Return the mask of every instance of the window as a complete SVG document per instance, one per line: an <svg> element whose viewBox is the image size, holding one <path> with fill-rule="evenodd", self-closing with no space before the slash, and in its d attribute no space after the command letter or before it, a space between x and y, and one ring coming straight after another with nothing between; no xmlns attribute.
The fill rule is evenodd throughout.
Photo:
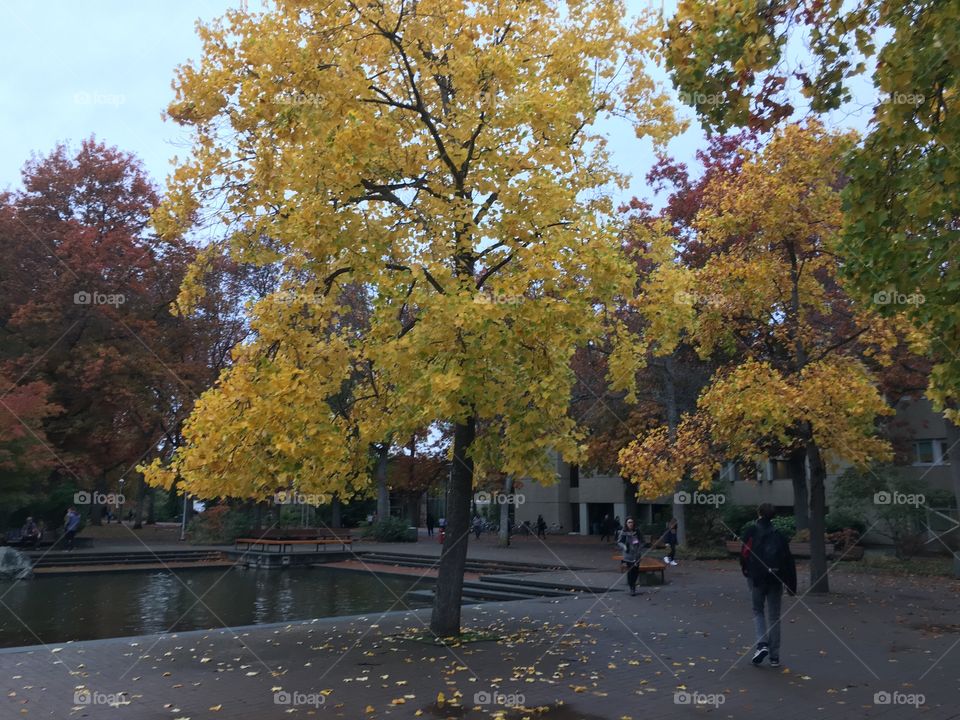
<svg viewBox="0 0 960 720"><path fill-rule="evenodd" d="M914 465L937 465L949 462L948 446L945 439L928 439L914 441Z"/></svg>
<svg viewBox="0 0 960 720"><path fill-rule="evenodd" d="M721 468L719 475L719 480L722 482L735 482L740 479L740 478L737 466L735 462L725 462Z"/></svg>
<svg viewBox="0 0 960 720"><path fill-rule="evenodd" d="M780 480L791 479L791 470L789 460L778 458L774 458L770 460L770 480Z"/></svg>
<svg viewBox="0 0 960 720"><path fill-rule="evenodd" d="M579 466L576 464L571 464L569 470L570 488L579 488Z"/></svg>

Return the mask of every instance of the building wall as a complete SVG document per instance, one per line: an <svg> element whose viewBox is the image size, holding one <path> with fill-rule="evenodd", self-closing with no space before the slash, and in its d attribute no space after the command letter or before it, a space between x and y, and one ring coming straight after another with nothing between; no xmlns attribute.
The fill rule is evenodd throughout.
<svg viewBox="0 0 960 720"><path fill-rule="evenodd" d="M518 492L523 494L525 502L517 506L516 521L535 523L538 514L542 514L548 525L560 524L567 533L574 525L574 514L580 517L580 534L589 534L591 530L586 518L589 504L612 505L614 514L623 519L632 515L642 524L647 523L653 506L672 503L672 498L665 497L649 503L636 503L630 491L619 476L580 474L579 487L570 488L570 467L554 454L553 458L557 471L557 484L546 487L527 481ZM727 502L740 505L753 505L769 502L781 508L793 506L793 486L789 479L778 478L775 466L771 463L754 478L739 479L731 483ZM945 421L924 398L914 399L908 398L897 404L896 425L898 434L902 434L911 448L913 440L943 439L947 437ZM899 467L901 472L933 487L953 491L951 464L919 465L909 463ZM826 486L828 506L836 479L849 465L841 460L829 466ZM954 456L960 458L960 446L954 450Z"/></svg>

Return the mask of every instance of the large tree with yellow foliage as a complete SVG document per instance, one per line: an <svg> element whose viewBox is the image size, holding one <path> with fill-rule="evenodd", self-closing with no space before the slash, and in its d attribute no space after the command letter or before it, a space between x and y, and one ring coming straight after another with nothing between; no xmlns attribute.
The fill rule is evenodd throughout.
<svg viewBox="0 0 960 720"><path fill-rule="evenodd" d="M167 483L174 474L194 494L266 497L277 484L346 495L365 485L369 445L406 437L438 420L453 424L453 463L446 529L431 627L438 636L457 635L473 477L491 470L552 483L548 448L574 461L581 455L581 435L567 411L573 376L569 365L574 349L607 331L603 308L632 292L636 276L620 251L610 192L624 181L613 169L595 123L606 114L630 119L639 135L663 139L673 126L668 102L645 72L655 38L648 24L628 20L623 3L538 0L511 5L489 0L396 0L368 3L282 0L262 15L236 11L200 30L205 49L199 62L179 68L170 116L194 131L193 154L176 168L156 224L164 234L177 235L213 208L229 234L221 249L247 262L280 265L285 282L250 310L256 340L237 351L234 365L200 401L186 431L187 442L167 469L156 466L148 473L152 483ZM343 282L366 290L372 310L365 328L344 321ZM197 283L187 282L181 300L188 305ZM331 397L346 403L347 410L332 410Z"/></svg>
<svg viewBox="0 0 960 720"><path fill-rule="evenodd" d="M899 342L897 332L871 308L856 305L837 284L838 262L833 250L841 228L840 165L853 137L832 134L813 121L806 126L786 126L760 151L747 153L739 172L719 176L707 184L692 236L684 240L650 229L649 254L657 266L644 281L636 306L648 323L644 343L654 354L667 355L684 343L704 358L726 359L698 398L696 411L682 416L674 437L665 426L646 432L619 454L624 473L636 481L643 496L654 497L672 492L681 479L690 475L705 489L711 486L725 458L747 464L766 457L772 447L804 453L810 492L811 590L828 592L824 538L826 465L840 461L863 464L890 456L889 444L875 434L877 417L891 412L879 391L875 374ZM684 242L698 242L707 260L692 265L681 261Z"/></svg>

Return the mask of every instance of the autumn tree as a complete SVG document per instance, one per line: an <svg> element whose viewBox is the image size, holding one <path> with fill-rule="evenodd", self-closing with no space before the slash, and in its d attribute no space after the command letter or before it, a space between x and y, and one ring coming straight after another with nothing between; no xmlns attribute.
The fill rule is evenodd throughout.
<svg viewBox="0 0 960 720"><path fill-rule="evenodd" d="M845 164L844 221L839 248L849 289L887 315L905 317L926 339L925 353L933 363L927 395L947 417L949 446L960 445L958 422L960 371L960 276L955 249L958 238L957 209L960 204L960 155L955 148L960 126L957 108L960 79L960 11L955 3L877 0L848 3L793 0L772 4L683 0L663 37L668 66L683 99L695 107L705 127L711 130L740 125L767 129L790 118L802 102L812 114L840 110L857 111L852 89L870 70L876 97L865 135L849 153ZM797 62L791 61L788 49L802 39L809 51ZM960 502L960 468L953 466L954 494Z"/></svg>
<svg viewBox="0 0 960 720"><path fill-rule="evenodd" d="M696 412L683 416L673 438L664 426L643 435L619 455L625 471L648 497L667 493L688 473L703 488L710 487L725 458L746 464L768 456L771 446L802 452L808 469L811 545L811 591L829 591L824 540L826 465L846 461L860 465L890 456L889 443L876 435L876 418L892 412L879 391L871 363L887 363L891 350L899 344L898 334L872 308L856 304L838 287L839 264L833 251L842 223L839 183L842 157L854 138L827 133L818 123L783 128L760 152L748 152L738 173L719 177L705 188L703 202L692 228L705 249L721 247L723 252L708 252L703 266L691 267L679 261L675 237L653 238L650 251L658 265L645 281L637 306L650 322L645 341L656 354L668 354L681 344L692 346L702 358L718 354L727 358L698 398Z"/></svg>
<svg viewBox="0 0 960 720"><path fill-rule="evenodd" d="M200 62L179 68L170 116L196 133L192 156L177 167L156 226L163 234L183 232L199 210L220 201L232 253L250 262L279 263L297 282L283 287L305 300L291 305L268 296L251 310L256 340L238 351L235 365L199 403L172 471L195 494L257 496L279 476L324 492L365 481L369 444L404 438L438 421L452 424L453 441L446 541L441 561L431 628L439 636L459 634L461 591L473 474L491 469L552 483L547 449L576 460L581 452L576 424L567 414L572 377L569 360L575 348L603 332L602 306L632 291L632 269L619 252L608 191L622 180L611 167L595 121L608 114L629 118L639 134L661 140L671 127L668 103L644 71L654 41L647 25L629 22L621 4L537 1L508 7L494 2L282 2L261 15L233 12L200 30L204 48ZM360 334L333 330L341 311L338 288L346 281L370 288L373 308L369 328ZM326 400L355 376L349 423L329 411ZM171 477L157 468L150 477L161 484Z"/></svg>
<svg viewBox="0 0 960 720"><path fill-rule="evenodd" d="M146 227L160 196L135 157L90 138L75 151L62 144L45 156L36 156L24 167L22 188L5 196L0 211L0 274L0 326L4 339L0 352L4 373L16 385L9 396L25 408L27 394L34 395L34 410L45 406L41 428L34 427L35 414L16 412L28 434L51 462L54 479L107 493L118 488L120 478L131 479L135 465L167 443L176 443L180 426L195 398L210 383L244 329L216 306L225 295L211 291L202 318L187 322L169 313L186 271L197 252L178 237L162 242ZM93 505L92 520L98 523L101 506ZM132 493L132 481L123 490Z"/></svg>

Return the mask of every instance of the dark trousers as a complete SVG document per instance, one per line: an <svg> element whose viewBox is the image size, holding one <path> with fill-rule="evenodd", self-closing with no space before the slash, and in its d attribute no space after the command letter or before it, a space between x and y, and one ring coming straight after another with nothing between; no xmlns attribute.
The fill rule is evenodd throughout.
<svg viewBox="0 0 960 720"><path fill-rule="evenodd" d="M540 539L541 538L545 539L545 528L543 527L538 527L537 531L537 535Z"/></svg>
<svg viewBox="0 0 960 720"><path fill-rule="evenodd" d="M65 532L65 541L66 549L70 550L74 549L74 538L76 534L76 530L69 530Z"/></svg>
<svg viewBox="0 0 960 720"><path fill-rule="evenodd" d="M627 582L631 591L635 590L640 572L639 567L637 563L634 563L629 566L627 573Z"/></svg>

